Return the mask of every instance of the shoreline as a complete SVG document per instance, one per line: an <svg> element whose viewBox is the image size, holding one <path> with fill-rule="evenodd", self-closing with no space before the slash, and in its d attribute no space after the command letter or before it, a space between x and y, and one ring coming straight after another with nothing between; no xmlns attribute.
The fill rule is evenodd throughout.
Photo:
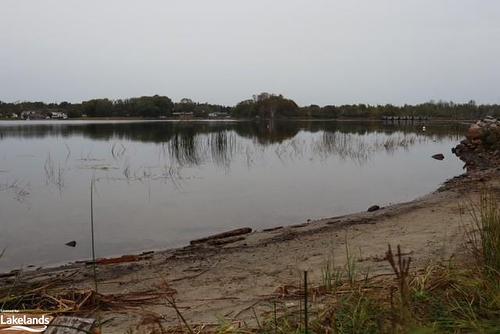
<svg viewBox="0 0 500 334"><path fill-rule="evenodd" d="M315 214L313 209L307 216L303 216L303 221L301 218L297 219L290 218L286 221L279 221L278 224L285 225L289 225L298 224L304 222L310 218L316 219L328 217L333 214L355 214L357 210L365 210L369 205L374 204L382 205L400 202L402 200L406 201L411 200L418 196L424 196L427 191L433 190L441 184L446 181L446 178L451 177L459 173L459 161L455 159L456 163L457 169L447 173L445 168L442 176L434 180L422 191L418 191L412 192L408 191L409 195L414 195L413 197L404 195L400 196L391 195L389 198L380 198L374 197L372 202L370 197L367 201L358 202L358 200L351 201L354 203L359 202L351 208L355 210L339 210L333 209L325 210L323 214ZM0 270L0 274L6 274L13 270L16 271L20 269L32 271L33 269L41 267L44 268L54 268L71 264L72 262L76 262L80 263L89 261L89 252L85 251L77 256L59 256L55 253L52 259L48 257L44 258L33 259L32 261L19 262L12 261L8 263ZM144 248L142 247L129 247L129 249L124 248L124 250L118 249L114 251L100 254L101 257L114 258L124 254L131 255L139 255L143 252L156 251L167 251L185 246L193 236L192 234L188 236L179 243L176 242L171 245L160 246L162 244L150 245L153 246L149 249L147 243ZM64 242L74 239L75 237L70 236L65 240L58 241L58 245L63 247L57 251L65 253L64 250L65 249ZM268 223L272 226L277 224L271 219L265 219L265 225L258 226L259 229L264 229ZM73 121L57 121L55 122L49 122L49 126L60 124ZM243 222L240 226L245 226L254 227L251 222L247 223ZM31 124L43 124L44 121L32 121ZM230 221L225 227L229 229L233 228ZM83 246L83 250L87 249L86 244L82 243L78 246ZM285 120L282 122L287 122L294 123L294 120ZM428 157L423 160L434 161ZM25 124L19 121L20 127ZM448 151L448 144L444 150ZM215 231L209 231L204 233L211 233ZM332 124L338 121L332 120ZM378 121L371 124L379 124ZM369 126L369 123L364 123L368 126ZM413 130L408 130L412 133L413 133ZM7 261L12 259L3 259ZM14 265L22 263L22 265ZM29 255L24 258L29 258ZM108 122L104 120L101 122ZM218 122L216 119L214 122ZM317 122L321 122L319 119ZM71 250L69 247L67 250ZM344 121L349 122L349 120ZM439 128L439 126L434 127ZM443 168L438 168L443 170Z"/></svg>
<svg viewBox="0 0 500 334"><path fill-rule="evenodd" d="M0 122L14 122L41 123L78 122L82 121L95 122L131 121L148 122L194 122L198 121L203 122L268 122L275 121L279 122L288 121L298 121L303 122L307 121L318 122L332 121L339 122L382 122L398 124L406 124L437 123L462 123L469 124L475 121L471 119L439 119L441 118L424 120L389 120L366 118L287 118L265 119L252 118L248 119L244 118L164 118L166 119L152 118L126 117L88 117L86 118L50 119L32 119L27 120L23 119L0 119Z"/></svg>
<svg viewBox="0 0 500 334"><path fill-rule="evenodd" d="M85 316L104 318L105 333L125 333L131 328L140 329L152 324L151 319L160 319L168 325L177 325L179 309L186 321L194 326L217 326L221 319L231 322L254 324L257 314L268 314L270 302L279 298L293 307L300 307L296 298L285 297L301 286L301 274L306 270L311 284L320 286L325 265L330 264L336 268L344 268L352 262L360 276L381 277L393 274L391 267L384 258L387 245L401 245L404 254L412 257L412 270L418 271L432 265L465 258L464 228L471 226L473 221L467 209L472 203L476 203L485 187L500 195L500 170L497 152L484 156L484 151L465 140L454 149L464 146L457 154L466 163L467 171L446 181L434 191L411 201L390 205L371 212L361 212L322 219L254 232L241 231L214 238L204 238L184 247L159 251L147 251L137 255L129 255L92 262L83 262L2 276L0 287L12 285L50 287L52 296L80 293L86 296L98 295L101 300L111 303L101 309L86 310ZM170 305L167 298L175 298L175 308ZM94 266L97 270L95 277L93 272Z"/></svg>
<svg viewBox="0 0 500 334"><path fill-rule="evenodd" d="M321 269L327 259L333 255L335 265L342 266L346 264L346 248L355 254L358 270L376 276L389 274L391 270L383 258L388 243L393 245L400 244L413 259L413 267L422 268L430 262L439 261L447 262L451 257L459 257L463 250L462 227L469 222L457 203L477 200L482 186L491 186L500 191L500 172L497 168L466 173L448 180L434 192L411 201L388 206L373 212L361 212L340 216L320 219L309 222L249 233L237 237L231 242L212 245L205 241L184 247L159 251L152 251L110 259L97 264L98 294L116 296L127 294L148 296L160 287L175 294L177 303L187 321L194 324L216 324L219 317L242 321L253 322L253 307L257 313L266 312L268 303L280 290L297 285L300 281L300 272L307 269L312 283L321 283ZM93 288L92 263L79 262L60 266L25 272L18 276L4 277L0 287L18 280L19 284L32 284L38 282L52 282L52 288L59 292L86 291ZM102 311L101 316L112 319L106 326L106 333L121 333L141 322L146 313L162 314L166 321L176 322L176 313L167 305L147 300L141 303L141 311L124 311L116 310Z"/></svg>
<svg viewBox="0 0 500 334"><path fill-rule="evenodd" d="M133 262L143 256L153 254L166 254L190 251L198 251L208 244L201 242L197 240L203 240L210 241L214 239L224 239L220 245L230 245L224 249L229 249L232 244L239 246L241 240L232 240L231 237L240 238L248 238L259 240L267 235L282 231L286 233L291 229L299 235L306 230L309 233L319 233L318 228L323 228L327 225L338 224L334 227L346 228L359 223L375 220L380 216L387 217L393 216L416 207L424 201L432 198L438 193L449 190L449 184L468 177L468 172L450 178L439 184L437 188L433 191L405 202L392 203L386 206L380 206L380 208L372 212L366 211L358 211L341 215L329 217L323 217L315 219L307 219L306 222L296 222L285 225L265 228L257 230L247 227L242 229L250 229L250 232L243 233L221 238L217 236L239 230L242 228L236 228L204 236L199 239L192 240L183 246L168 248L158 248L144 249L133 252L116 254L103 257L96 258L97 265L104 263L108 264ZM0 278L5 278L14 276L21 272L25 274L58 271L62 269L71 269L83 266L90 266L94 263L91 258L85 259L78 259L42 265L31 264L23 268L16 268L4 271L0 271ZM257 247L261 245L251 245Z"/></svg>

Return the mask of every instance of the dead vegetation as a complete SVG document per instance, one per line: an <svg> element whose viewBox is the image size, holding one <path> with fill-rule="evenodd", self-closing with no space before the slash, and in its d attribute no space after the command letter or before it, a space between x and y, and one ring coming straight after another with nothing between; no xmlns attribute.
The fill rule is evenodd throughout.
<svg viewBox="0 0 500 334"><path fill-rule="evenodd" d="M180 321L178 325L170 326L159 317L150 329L150 333L342 333L494 333L500 332L500 269L498 265L499 233L500 219L497 195L486 191L481 197L480 204L470 211L476 222L474 232L468 231L466 235L471 252L466 259L453 260L443 263L434 263L420 269L412 268L412 258L398 245L394 253L390 244L384 258L393 270L392 274L370 275L359 271L356 265L358 261L347 248L345 265L337 268L331 260L326 260L322 272L321 284L308 286L303 280L294 285L279 286L272 295L262 297L255 303L243 310L223 319L219 323L191 324ZM239 315L244 311L252 311L255 318L249 323L239 320Z"/></svg>

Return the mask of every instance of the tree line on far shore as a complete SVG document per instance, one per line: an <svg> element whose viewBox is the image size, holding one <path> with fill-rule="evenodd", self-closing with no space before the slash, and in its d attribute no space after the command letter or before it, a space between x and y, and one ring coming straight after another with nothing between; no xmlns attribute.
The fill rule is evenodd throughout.
<svg viewBox="0 0 500 334"><path fill-rule="evenodd" d="M321 119L381 119L387 117L406 118L475 119L488 115L500 117L500 105L494 104L476 104L473 100L466 103L459 103L440 101L432 101L420 104L398 106L390 104L382 105L355 104L345 105L328 105L324 106L312 105L300 107L292 100L280 95L261 93L239 103L235 106L227 106L205 103L198 103L186 98L174 103L169 97L157 95L115 100L105 99L94 99L78 103L60 102L62 103L23 102L7 103L0 101L0 118L21 118L27 112L34 112L41 116L45 115L49 117L52 112L63 112L70 118L95 117L171 118L187 118L229 117L244 119L278 119L293 118L308 119L312 118Z"/></svg>

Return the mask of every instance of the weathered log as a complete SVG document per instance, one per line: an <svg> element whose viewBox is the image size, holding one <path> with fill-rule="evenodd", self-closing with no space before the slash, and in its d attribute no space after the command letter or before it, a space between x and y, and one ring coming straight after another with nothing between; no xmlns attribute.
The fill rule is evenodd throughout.
<svg viewBox="0 0 500 334"><path fill-rule="evenodd" d="M373 205L369 207L367 211L368 212L372 212L376 211L380 209L380 206L378 205Z"/></svg>
<svg viewBox="0 0 500 334"><path fill-rule="evenodd" d="M105 258L97 259L95 264L102 265L117 264L122 263L135 262L140 260L139 256L135 255L123 255L123 256L115 258ZM90 265L94 262L90 261L89 263Z"/></svg>
<svg viewBox="0 0 500 334"><path fill-rule="evenodd" d="M281 229L283 229L283 226L278 226L276 227L275 227L263 229L263 232L268 232L275 231Z"/></svg>
<svg viewBox="0 0 500 334"><path fill-rule="evenodd" d="M219 239L212 240L207 242L207 244L214 246L220 246L236 242L240 241L245 240L245 237L241 236L237 236L235 237Z"/></svg>
<svg viewBox="0 0 500 334"><path fill-rule="evenodd" d="M191 245L195 244L204 243L213 240L217 239L221 239L231 237L238 236L250 233L253 232L251 228L246 227L244 228L240 228L217 234L202 238L194 240L193 239L190 243Z"/></svg>

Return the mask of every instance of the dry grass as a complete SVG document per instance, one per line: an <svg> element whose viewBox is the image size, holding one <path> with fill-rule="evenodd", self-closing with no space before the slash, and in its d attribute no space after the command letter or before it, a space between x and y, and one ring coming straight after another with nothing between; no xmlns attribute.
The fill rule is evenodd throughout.
<svg viewBox="0 0 500 334"><path fill-rule="evenodd" d="M473 222L473 227L466 230L466 237L472 253L476 259L483 262L478 264L490 275L494 277L500 273L500 213L499 200L493 191L485 189L481 194L479 205L470 205L470 212Z"/></svg>

